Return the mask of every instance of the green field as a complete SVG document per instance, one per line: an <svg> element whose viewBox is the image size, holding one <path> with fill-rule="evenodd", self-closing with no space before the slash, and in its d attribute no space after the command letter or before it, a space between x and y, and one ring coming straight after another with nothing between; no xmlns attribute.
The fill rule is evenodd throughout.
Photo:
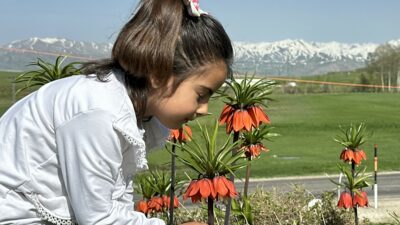
<svg viewBox="0 0 400 225"><path fill-rule="evenodd" d="M302 95L278 95L272 96L276 101L270 103L270 107L267 111L275 128L275 132L283 136L275 138L275 142L266 142L265 144L271 151L262 155L260 159L253 162L252 171L252 177L267 177L335 173L339 172L336 165L339 161L339 157L342 147L333 141L333 137L339 133L339 125L347 126L351 123L365 122L369 130L373 132L372 136L363 147L369 157L367 163L368 170L373 170L373 144L379 144L379 170L400 170L400 157L398 153L400 144L400 103L398 94L354 93L348 94L324 94ZM167 163L169 158L168 153L162 150L150 153L150 162L153 166ZM221 112L222 103L214 100L210 105L210 111L217 115ZM220 136L224 138L224 129L221 128ZM240 171L238 175L243 175L244 171Z"/></svg>
<svg viewBox="0 0 400 225"><path fill-rule="evenodd" d="M399 153L400 143L400 95L391 93L345 93L343 94L281 94L271 95L276 100L270 103L267 112L271 119L276 132L283 136L275 138L275 142L266 142L265 144L271 151L262 155L260 159L254 161L252 168L252 177L268 177L333 173L339 173L336 165L339 161L339 157L342 147L333 141L333 137L339 133L339 125L347 126L351 123L365 122L369 130L373 131L373 135L363 147L369 157L367 163L369 172L373 169L373 144L379 144L379 170L400 170L400 157ZM0 76L0 115L11 105L12 97L12 86L10 82L15 74L2 72ZM170 157L166 150L158 150L150 153L149 160L151 166L157 166L166 167ZM200 119L201 123L205 123L218 116L222 108L222 102L213 99L210 103L210 111L215 115ZM220 133L221 139L225 139L224 127L221 127ZM243 175L245 171L240 171L238 175ZM199 132L194 127L194 134ZM21 86L17 85L17 89Z"/></svg>
<svg viewBox="0 0 400 225"><path fill-rule="evenodd" d="M7 108L12 104L13 100L13 94L12 96L13 91L13 87L12 82L14 78L18 73L8 72L0 72L0 115L2 115ZM16 85L15 84L14 89L15 90L20 87L20 85Z"/></svg>

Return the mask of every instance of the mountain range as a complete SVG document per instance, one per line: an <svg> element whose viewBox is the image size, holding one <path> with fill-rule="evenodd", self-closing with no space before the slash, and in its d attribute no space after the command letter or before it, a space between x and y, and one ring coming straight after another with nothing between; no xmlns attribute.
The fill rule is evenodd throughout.
<svg viewBox="0 0 400 225"><path fill-rule="evenodd" d="M379 44L373 43L354 43L324 42L309 42L299 39L289 39L281 41L255 43L239 42L234 42L235 59L233 67L236 72L253 74L281 76L307 75L320 74L337 71L348 71L364 67L369 53L373 53ZM31 69L25 66L39 57L45 60L53 61L56 55L63 54L70 55L68 61L83 61L93 59L109 57L112 47L112 43L100 43L69 40L64 38L41 38L36 37L23 40L19 40L0 46L0 70L16 70L21 71ZM400 46L400 39L387 42L393 45ZM38 53L45 52L44 55Z"/></svg>

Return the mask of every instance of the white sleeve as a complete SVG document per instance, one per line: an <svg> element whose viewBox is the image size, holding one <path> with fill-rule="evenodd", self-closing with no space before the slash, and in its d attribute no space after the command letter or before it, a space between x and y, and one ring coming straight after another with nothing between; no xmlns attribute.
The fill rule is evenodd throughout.
<svg viewBox="0 0 400 225"><path fill-rule="evenodd" d="M106 224L155 225L166 225L162 220L154 218L150 219L146 218L144 214L130 210L130 206L123 203L114 198L113 194L120 171L122 160L120 138L113 128L112 123L112 117L107 111L96 110L85 113L79 115L56 129L56 139L62 175L64 180L66 191L78 224L83 225L97 224L98 225Z"/></svg>

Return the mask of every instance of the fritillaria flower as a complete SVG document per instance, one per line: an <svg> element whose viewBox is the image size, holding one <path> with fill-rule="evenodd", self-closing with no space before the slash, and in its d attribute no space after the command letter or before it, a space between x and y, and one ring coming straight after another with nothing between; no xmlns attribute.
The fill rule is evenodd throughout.
<svg viewBox="0 0 400 225"><path fill-rule="evenodd" d="M245 109L236 109L232 105L225 104L225 105L219 119L219 124L221 125L226 124L226 133L231 133L233 129L233 131L238 132L244 130L249 131L253 128L257 127L263 123L269 124L270 120L269 118L260 106L252 106Z"/></svg>
<svg viewBox="0 0 400 225"><path fill-rule="evenodd" d="M350 193L345 191L341 193L338 204L336 205L340 208L347 208L345 209L353 207L352 197Z"/></svg>
<svg viewBox="0 0 400 225"><path fill-rule="evenodd" d="M229 91L225 90L216 92L224 99L225 104L219 119L221 125L226 124L226 131L229 135L232 131L237 132L244 130L249 131L253 128L257 127L262 123L270 123L270 120L261 106L267 107L267 100L271 100L269 97L276 82L264 79L255 80L255 79L246 77L239 82L232 77L229 81L226 82Z"/></svg>
<svg viewBox="0 0 400 225"><path fill-rule="evenodd" d="M192 180L187 189L183 197L184 200L188 199L186 198L191 198L192 202L194 203L203 199L207 200L211 196L214 200L216 197L216 195L214 187L211 180L207 178L201 178L203 179L196 180Z"/></svg>
<svg viewBox="0 0 400 225"><path fill-rule="evenodd" d="M347 129L340 128L343 135L333 139L345 147L341 152L340 159L346 162L353 163L359 165L363 159L366 160L366 155L364 151L360 149L359 150L360 146L366 142L367 138L371 134L366 131L366 126L362 123L357 126L353 124Z"/></svg>
<svg viewBox="0 0 400 225"><path fill-rule="evenodd" d="M191 128L189 126L185 125L182 125L184 126L180 129L175 129L171 130L170 134L168 139L173 142L186 143L184 142L190 141L192 134Z"/></svg>
<svg viewBox="0 0 400 225"><path fill-rule="evenodd" d="M149 210L147 201L143 200L140 201L136 203L136 208L135 206L136 211L141 212L145 214L147 214L148 210Z"/></svg>
<svg viewBox="0 0 400 225"><path fill-rule="evenodd" d="M233 182L228 179L224 176L217 176L212 179L204 178L197 180L192 180L187 189L183 197L184 199L191 198L192 202L196 202L202 199L206 200L210 197L214 199L221 198L236 197L237 193Z"/></svg>
<svg viewBox="0 0 400 225"><path fill-rule="evenodd" d="M256 158L260 155L261 151L267 152L270 151L266 148L264 146L262 143L258 143L254 144L248 145L242 147L244 150L245 154L247 158Z"/></svg>
<svg viewBox="0 0 400 225"><path fill-rule="evenodd" d="M354 195L353 202L353 206L364 207L368 206L368 200L367 193L364 191L359 191L359 193L357 193Z"/></svg>
<svg viewBox="0 0 400 225"><path fill-rule="evenodd" d="M199 179L192 180L189 185L183 196L184 200L191 198L192 202L197 202L203 200L207 201L208 217L208 224L214 224L214 201L217 197L217 191L219 191L219 195L226 196L224 187L228 187L228 194L233 196L235 192L229 182L223 187L219 187L220 181L216 181L217 187L219 189L216 190L213 179L216 174L223 176L227 174L232 173L246 165L243 162L243 152L241 151L232 152L239 144L238 140L230 144L232 136L231 135L225 140L218 139L218 121L215 121L212 130L207 129L207 125L203 126L199 124L201 143L199 138L193 137L190 143L184 145L173 143L173 145L181 149L176 155L178 160L179 160L186 166L194 171Z"/></svg>
<svg viewBox="0 0 400 225"><path fill-rule="evenodd" d="M344 161L345 162L351 163L353 162L357 165L361 164L361 160L366 160L366 155L364 151L360 149L353 150L351 149L346 148L342 150L340 157L340 159Z"/></svg>

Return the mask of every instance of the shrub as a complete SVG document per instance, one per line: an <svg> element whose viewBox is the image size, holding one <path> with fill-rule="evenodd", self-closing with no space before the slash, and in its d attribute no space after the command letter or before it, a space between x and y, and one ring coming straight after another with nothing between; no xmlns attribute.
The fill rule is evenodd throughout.
<svg viewBox="0 0 400 225"><path fill-rule="evenodd" d="M312 194L301 186L294 185L291 192L280 192L276 189L272 191L266 191L262 189L257 190L249 196L253 214L253 225L272 225L276 224L283 225L342 225L351 224L354 220L353 216L351 212L338 209L336 205L337 200L335 192L325 192L320 195L318 199ZM181 208L176 214L176 220L177 224L188 221L192 221L207 222L207 213L206 209L198 208ZM242 218L235 214L231 216L231 225L243 225L245 224ZM222 206L216 210L216 221L222 224L224 219L222 211L224 206Z"/></svg>

